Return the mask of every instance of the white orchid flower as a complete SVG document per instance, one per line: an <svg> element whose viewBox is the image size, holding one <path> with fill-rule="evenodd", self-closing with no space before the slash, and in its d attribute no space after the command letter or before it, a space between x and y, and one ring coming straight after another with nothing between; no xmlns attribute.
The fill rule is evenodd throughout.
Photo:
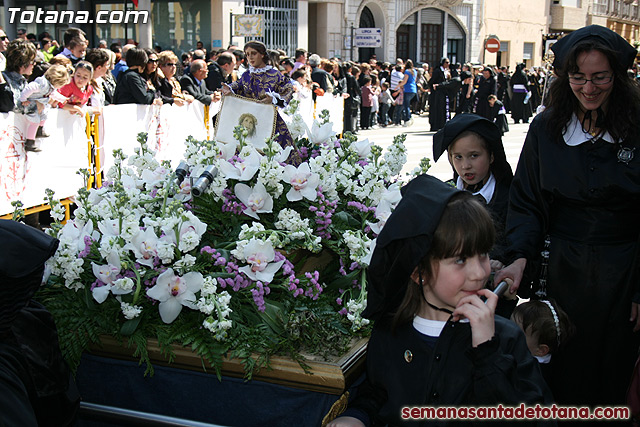
<svg viewBox="0 0 640 427"><path fill-rule="evenodd" d="M313 201L317 198L317 186L319 185L320 179L318 175L311 172L309 165L307 162L301 164L298 168L292 165L285 166L284 172L282 178L284 182L288 183L292 186L286 196L289 201L298 201L303 199L303 197Z"/></svg>
<svg viewBox="0 0 640 427"><path fill-rule="evenodd" d="M367 139L363 139L365 140L360 140L352 144L353 149L356 151L360 159L367 159L369 156L371 152L371 148L373 144Z"/></svg>
<svg viewBox="0 0 640 427"><path fill-rule="evenodd" d="M252 188L245 184L239 183L234 186L235 193L239 200L247 207L243 212L247 215L259 220L258 213L265 213L272 212L273 208L273 199L262 183L258 183Z"/></svg>
<svg viewBox="0 0 640 427"><path fill-rule="evenodd" d="M332 128L333 124L330 122L324 124L320 124L317 120L315 120L308 133L309 141L313 144L323 144L329 142L335 134Z"/></svg>
<svg viewBox="0 0 640 427"><path fill-rule="evenodd" d="M244 257L249 265L240 268L238 269L254 281L261 281L268 284L272 281L275 274L280 268L284 262L284 260L275 263L271 262L275 259L275 251L270 241L264 241L253 239L244 247Z"/></svg>
<svg viewBox="0 0 640 427"><path fill-rule="evenodd" d="M63 240L73 242L77 245L77 251L80 252L85 249L85 237L87 236L91 237L93 241L99 240L100 236L97 230L93 230L93 221L87 221L83 226L81 222L68 221L61 230L60 235L60 239Z"/></svg>
<svg viewBox="0 0 640 427"><path fill-rule="evenodd" d="M377 235L379 235L386 222L390 216L392 212L389 204L384 202L376 208L376 212L375 217L379 221L375 223L367 222L373 232Z"/></svg>
<svg viewBox="0 0 640 427"><path fill-rule="evenodd" d="M360 260L360 264L364 267L366 267L370 265L371 259L377 243L377 238L371 241L367 255L366 255Z"/></svg>
<svg viewBox="0 0 640 427"><path fill-rule="evenodd" d="M227 179L231 178L240 181L247 181L251 179L259 169L261 156L254 148L250 155L244 158L242 162L238 161L233 165L227 161L220 162L220 171Z"/></svg>
<svg viewBox="0 0 640 427"><path fill-rule="evenodd" d="M395 208L400 201L402 196L399 184L395 183L388 187L383 193L381 197L381 203L385 202L389 204L391 208Z"/></svg>
<svg viewBox="0 0 640 427"><path fill-rule="evenodd" d="M119 255L115 252L111 252L107 257L107 265L98 265L93 262L91 263L94 276L100 281L104 283L105 285L98 287L93 287L92 294L96 302L101 303L105 301L112 289L112 284L121 270L121 263Z"/></svg>
<svg viewBox="0 0 640 427"><path fill-rule="evenodd" d="M228 160L233 157L237 150L238 144L237 140L232 142L224 143L218 143L217 146L219 150L216 157L220 159Z"/></svg>
<svg viewBox="0 0 640 427"><path fill-rule="evenodd" d="M157 256L158 237L151 226L142 232L133 237L131 241L124 246L124 249L131 250L134 254L138 263L149 267L153 267L154 258Z"/></svg>
<svg viewBox="0 0 640 427"><path fill-rule="evenodd" d="M160 166L153 170L149 169L143 169L141 177L145 184L147 189L150 189L156 187L161 187L162 183L170 172L168 169L163 166Z"/></svg>
<svg viewBox="0 0 640 427"><path fill-rule="evenodd" d="M163 322L168 324L173 322L181 312L183 305L195 310L197 309L195 292L200 291L204 282L202 274L198 272L190 272L182 276L174 275L174 270L170 268L158 276L156 283L153 287L147 290L146 295L160 302L159 307L160 316Z"/></svg>
<svg viewBox="0 0 640 427"><path fill-rule="evenodd" d="M274 160L279 163L283 163L286 162L293 148L292 146L288 146L282 150L274 156Z"/></svg>

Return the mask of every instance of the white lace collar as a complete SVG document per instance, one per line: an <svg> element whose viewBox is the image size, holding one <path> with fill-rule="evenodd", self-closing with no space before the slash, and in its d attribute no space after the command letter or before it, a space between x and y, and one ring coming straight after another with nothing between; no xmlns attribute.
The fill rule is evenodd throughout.
<svg viewBox="0 0 640 427"><path fill-rule="evenodd" d="M490 177L482 188L477 192L472 194L476 195L479 194L485 199L487 204L489 204L492 198L495 191L496 180L493 174L494 173L490 173ZM457 189L464 190L464 183L460 176L458 176L456 184Z"/></svg>
<svg viewBox="0 0 640 427"><path fill-rule="evenodd" d="M252 73L262 73L267 71L273 68L274 67L270 65L266 65L265 67L260 68L256 68L252 66L249 66L249 72Z"/></svg>
<svg viewBox="0 0 640 427"><path fill-rule="evenodd" d="M577 146L585 142L594 140L594 137L588 132L584 132L581 124L576 114L573 114L571 121L567 125L565 130L563 133L564 142L569 146ZM613 137L606 131L604 134L598 137L610 143L616 143Z"/></svg>

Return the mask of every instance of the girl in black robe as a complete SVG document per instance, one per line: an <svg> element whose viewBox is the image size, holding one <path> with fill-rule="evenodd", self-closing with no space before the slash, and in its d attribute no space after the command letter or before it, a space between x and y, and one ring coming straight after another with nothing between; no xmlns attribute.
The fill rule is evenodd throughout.
<svg viewBox="0 0 640 427"><path fill-rule="evenodd" d="M511 167L507 161L499 130L495 124L488 120L475 114L462 114L455 117L446 124L444 128L434 135L433 154L435 162L446 151L450 163L453 169L453 179L451 183L459 189L468 191L482 198L493 218L497 236L496 243L490 253L493 271L503 268L503 254L506 244L504 234L510 186L513 178L513 173ZM485 152L477 152L461 153L456 143L466 137L477 138ZM484 168L478 162L489 161L490 165L484 176L478 176L478 172ZM507 310L498 314L508 317L515 304ZM454 159L454 156L463 157L469 153L469 159ZM472 181L467 177L470 173L474 175Z"/></svg>
<svg viewBox="0 0 640 427"><path fill-rule="evenodd" d="M554 395L558 402L566 404L623 404L639 346L638 292L640 284L639 263L640 222L638 215L640 206L640 90L627 75L626 71L633 63L637 51L621 37L605 27L593 25L575 31L554 44L556 80L552 84L546 110L535 118L530 126L511 188L506 230L509 243L508 253L513 263L497 274L495 281L507 277L514 279L511 293L520 287L526 265L538 258L546 234L550 238L546 283L547 294L561 305L576 326L576 336L554 358Z"/></svg>
<svg viewBox="0 0 640 427"><path fill-rule="evenodd" d="M381 231L369 266L367 307L362 315L376 322L367 348L367 376L345 413L339 418L329 423L328 427L383 425L433 425L435 420L418 421L405 418L408 406L510 405L548 403L550 395L537 363L529 353L524 335L514 323L493 314L498 298L483 286L490 273L489 260L486 254L493 244L494 230L491 218L483 205L469 193L460 191L429 175L420 175L402 189L403 197ZM461 276L452 275L452 271L459 271ZM479 297L487 297L486 305ZM464 425L476 425L472 420Z"/></svg>

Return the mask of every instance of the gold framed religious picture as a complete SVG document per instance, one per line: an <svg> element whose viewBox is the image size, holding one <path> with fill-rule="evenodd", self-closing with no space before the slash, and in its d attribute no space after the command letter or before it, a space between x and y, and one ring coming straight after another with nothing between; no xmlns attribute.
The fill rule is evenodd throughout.
<svg viewBox="0 0 640 427"><path fill-rule="evenodd" d="M237 141L234 135L234 129L239 125L244 127L248 130L245 142L252 144L257 150L263 150L266 146L265 140L272 137L275 134L277 109L274 105L259 103L251 99L232 95L223 96L221 108L217 116L214 138L217 141L225 143L236 143Z"/></svg>

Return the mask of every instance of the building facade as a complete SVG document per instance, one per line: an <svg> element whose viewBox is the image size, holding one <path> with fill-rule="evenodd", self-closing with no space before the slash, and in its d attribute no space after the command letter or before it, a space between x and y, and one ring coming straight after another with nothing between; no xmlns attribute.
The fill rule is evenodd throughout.
<svg viewBox="0 0 640 427"><path fill-rule="evenodd" d="M635 45L640 44L640 10L637 0L323 0L247 0L241 1L219 0L135 0L104 0L1 0L0 20L11 37L19 27L36 34L47 31L60 40L69 23L9 23L8 7L18 7L24 10L87 10L93 15L100 11L149 11L150 20L147 24L137 23L86 24L78 25L87 32L93 46L101 39L123 43L130 39L138 40L144 47L158 46L180 53L194 48L199 40L209 49L225 48L231 44L241 46L249 38L234 36L234 17L241 15L262 15L262 35L256 38L265 42L269 47L283 49L291 56L299 46L326 57L365 61L373 55L379 60L394 62L397 57L436 65L445 55L454 63L471 62L513 67L516 63L525 62L528 67L541 65L548 44L546 40L550 34L555 37L589 24L599 24L610 28ZM354 42L357 29L380 28L381 44L376 47L360 47ZM497 52L491 53L485 49L485 41L490 37L499 38L500 46Z"/></svg>

